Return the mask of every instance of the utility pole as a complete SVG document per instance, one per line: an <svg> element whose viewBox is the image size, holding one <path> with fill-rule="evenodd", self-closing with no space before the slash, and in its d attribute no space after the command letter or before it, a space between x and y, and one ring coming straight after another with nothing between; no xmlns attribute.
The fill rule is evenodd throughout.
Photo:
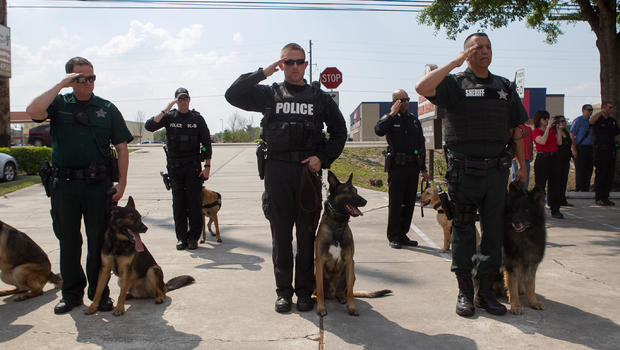
<svg viewBox="0 0 620 350"><path fill-rule="evenodd" d="M0 147L9 147L11 138L10 131L10 108L9 85L9 77L0 76ZM0 25L7 26L7 4L8 0L0 0Z"/></svg>
<svg viewBox="0 0 620 350"><path fill-rule="evenodd" d="M312 84L312 42L313 41L309 40L309 66L310 68L309 72L310 84Z"/></svg>

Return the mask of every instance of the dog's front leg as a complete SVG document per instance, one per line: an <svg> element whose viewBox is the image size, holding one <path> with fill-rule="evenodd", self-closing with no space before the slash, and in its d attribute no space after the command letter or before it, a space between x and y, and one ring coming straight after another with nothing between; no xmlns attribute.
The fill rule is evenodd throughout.
<svg viewBox="0 0 620 350"><path fill-rule="evenodd" d="M217 214L214 214L212 220L215 226L216 234L217 243L218 242L222 242L220 235L219 226L219 224ZM209 228L211 227L209 224ZM211 220L210 221L211 223Z"/></svg>
<svg viewBox="0 0 620 350"><path fill-rule="evenodd" d="M121 285L121 289L116 307L114 308L113 313L116 317L124 314L125 310L124 305L129 289L132 284L134 279L134 275L132 272L130 267L127 267L123 274L123 277L121 277L122 282Z"/></svg>
<svg viewBox="0 0 620 350"><path fill-rule="evenodd" d="M321 256L321 250L315 249L317 256L315 260L315 282L316 286L317 306L317 313L319 316L323 316L327 315L326 307L325 306L323 278L324 260Z"/></svg>
<svg viewBox="0 0 620 350"><path fill-rule="evenodd" d="M522 314L522 308L519 297L519 289L520 281L522 274L521 268L518 266L514 266L510 272L508 268L504 268L504 273L505 283L508 289L508 295L510 306L510 313L517 315Z"/></svg>
<svg viewBox="0 0 620 350"><path fill-rule="evenodd" d="M350 315L359 316L359 314L356 308L354 300L353 291L355 279L354 267L353 252L345 255L345 259L347 268L346 273L346 278L347 292L346 296L347 304L347 309Z"/></svg>
<svg viewBox="0 0 620 350"><path fill-rule="evenodd" d="M539 310L544 310L544 304L537 300L535 292L535 278L538 265L537 264L531 267L530 267L528 271L524 274L525 278L524 284L526 297L531 308Z"/></svg>
<svg viewBox="0 0 620 350"><path fill-rule="evenodd" d="M101 253L102 265L99 274L98 278L96 291L94 296L93 301L89 307L85 310L85 314L92 314L96 312L98 308L101 298L103 291L108 284L111 274L112 267L114 262L113 256L108 256Z"/></svg>
<svg viewBox="0 0 620 350"><path fill-rule="evenodd" d="M203 209L201 214L202 220L202 234L201 238L200 243L204 243L206 240L206 227L205 216L206 214Z"/></svg>

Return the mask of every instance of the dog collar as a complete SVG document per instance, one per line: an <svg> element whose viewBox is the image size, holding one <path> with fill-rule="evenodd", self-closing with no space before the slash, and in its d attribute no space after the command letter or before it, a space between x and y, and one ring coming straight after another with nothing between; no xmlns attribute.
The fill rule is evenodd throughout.
<svg viewBox="0 0 620 350"><path fill-rule="evenodd" d="M217 205L221 205L221 194L216 192L217 196L218 196L217 200L211 203L206 204L202 205L202 208L211 208Z"/></svg>
<svg viewBox="0 0 620 350"><path fill-rule="evenodd" d="M334 217L339 219L340 218L348 222L350 215L347 213L342 213L337 211L329 199L326 199L324 207L326 212L330 215L334 216Z"/></svg>

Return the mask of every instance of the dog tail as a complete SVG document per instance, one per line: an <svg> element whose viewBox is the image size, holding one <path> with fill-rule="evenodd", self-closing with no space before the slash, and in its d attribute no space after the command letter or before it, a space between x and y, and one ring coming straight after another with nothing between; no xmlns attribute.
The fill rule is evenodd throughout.
<svg viewBox="0 0 620 350"><path fill-rule="evenodd" d="M182 276L178 276L171 279L165 284L167 291L171 291L182 287L189 284L193 283L195 280L192 276L186 275L180 275Z"/></svg>
<svg viewBox="0 0 620 350"><path fill-rule="evenodd" d="M392 291L387 289L382 289L384 290L368 291L354 291L353 295L356 297L365 298L375 298L384 296L392 293Z"/></svg>
<svg viewBox="0 0 620 350"><path fill-rule="evenodd" d="M55 288L61 288L62 286L62 279L60 274L55 274L52 272L51 271L48 278L48 282L51 283L55 284Z"/></svg>

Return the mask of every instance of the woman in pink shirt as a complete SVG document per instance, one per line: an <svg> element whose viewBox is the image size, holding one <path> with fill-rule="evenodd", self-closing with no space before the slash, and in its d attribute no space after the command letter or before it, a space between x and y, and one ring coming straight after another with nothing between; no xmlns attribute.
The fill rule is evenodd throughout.
<svg viewBox="0 0 620 350"><path fill-rule="evenodd" d="M550 119L550 114L545 110L538 110L534 116L534 127L532 134L537 152L534 168L535 186L543 189L548 188L547 197L547 203L551 210L551 217L559 219L564 218L559 209L561 204L560 187L560 171L558 153L558 145L562 145L562 138L555 128L564 128L565 125L556 125L555 121Z"/></svg>

